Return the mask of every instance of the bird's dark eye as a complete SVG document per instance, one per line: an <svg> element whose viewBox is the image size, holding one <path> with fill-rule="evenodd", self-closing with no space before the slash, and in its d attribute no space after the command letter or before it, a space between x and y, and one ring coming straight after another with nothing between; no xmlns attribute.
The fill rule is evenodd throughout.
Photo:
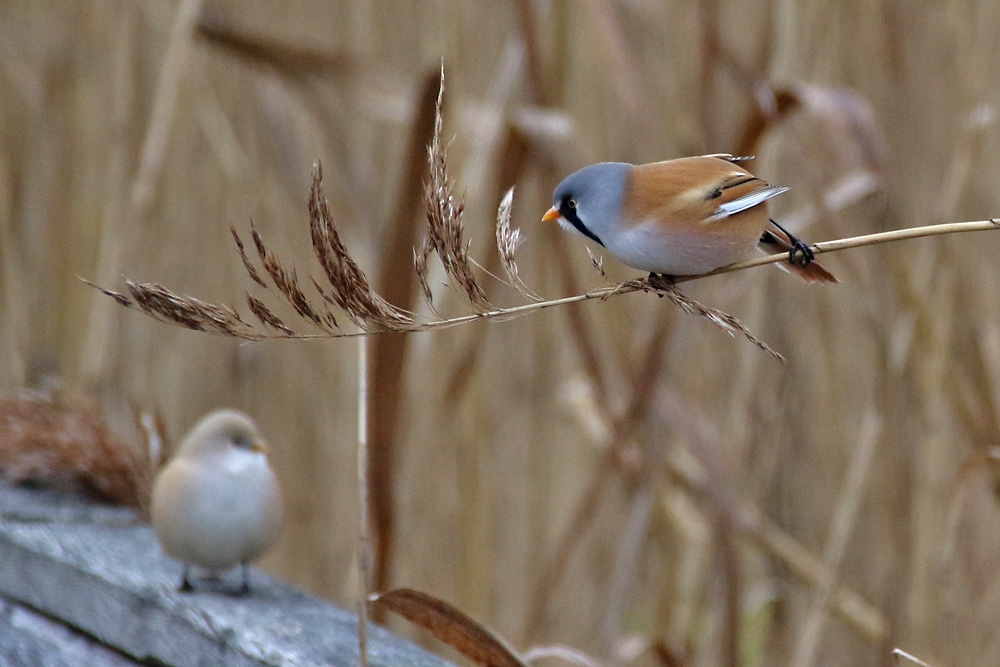
<svg viewBox="0 0 1000 667"><path fill-rule="evenodd" d="M232 440L233 444L237 447L245 449L251 449L252 445L251 441L246 437L241 435L237 435Z"/></svg>
<svg viewBox="0 0 1000 667"><path fill-rule="evenodd" d="M566 203L568 207L572 209L576 209L577 207L577 200L573 199L569 199Z"/></svg>

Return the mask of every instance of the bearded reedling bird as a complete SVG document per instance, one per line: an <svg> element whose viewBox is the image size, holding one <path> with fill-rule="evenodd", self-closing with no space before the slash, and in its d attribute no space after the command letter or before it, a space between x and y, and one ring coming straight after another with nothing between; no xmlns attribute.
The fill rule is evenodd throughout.
<svg viewBox="0 0 1000 667"><path fill-rule="evenodd" d="M207 415L185 436L176 453L155 481L152 494L151 517L155 533L166 554L184 564L179 592L193 591L189 577L193 567L213 579L237 565L242 565L242 584L239 594L249 593L249 563L274 543L281 528L283 516L282 498L276 477L267 460L266 445L254 422L246 414L233 410L218 410Z"/></svg>
<svg viewBox="0 0 1000 667"><path fill-rule="evenodd" d="M789 188L770 185L736 163L750 158L718 154L677 159L642 165L609 162L592 164L566 177L553 191L553 206L543 217L543 221L557 220L563 228L575 231L604 247L627 266L665 276L700 275L746 258L759 243L789 251L789 261L779 265L810 282L837 282L836 278L815 262L813 250L768 217L766 202Z"/></svg>

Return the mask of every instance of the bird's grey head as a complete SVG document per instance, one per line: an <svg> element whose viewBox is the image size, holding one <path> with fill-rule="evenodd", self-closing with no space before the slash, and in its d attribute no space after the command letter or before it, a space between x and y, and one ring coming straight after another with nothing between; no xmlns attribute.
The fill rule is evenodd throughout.
<svg viewBox="0 0 1000 667"><path fill-rule="evenodd" d="M232 448L256 452L263 450L263 439L256 425L250 417L236 410L222 409L210 413L197 423L184 439L177 453L189 456L202 456L210 454L225 454Z"/></svg>
<svg viewBox="0 0 1000 667"><path fill-rule="evenodd" d="M588 166L566 177L553 191L553 207L560 212L560 223L565 227L570 227L604 246L604 240L616 227L626 183L627 174L632 164L606 161Z"/></svg>

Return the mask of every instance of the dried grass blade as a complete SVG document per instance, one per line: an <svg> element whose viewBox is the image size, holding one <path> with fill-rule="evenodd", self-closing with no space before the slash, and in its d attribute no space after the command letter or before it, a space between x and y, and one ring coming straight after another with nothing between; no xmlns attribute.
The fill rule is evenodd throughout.
<svg viewBox="0 0 1000 667"><path fill-rule="evenodd" d="M434 134L428 148L429 178L425 184L424 197L428 223L428 235L419 253L416 267L426 294L426 266L421 272L420 257L425 265L431 248L436 251L447 274L454 287L464 294L474 309L482 313L492 308L482 287L477 283L468 258L468 243L464 239L464 228L461 219L465 203L453 193L453 185L448 174L447 147L441 140L443 127L442 108L444 85L443 68L435 108Z"/></svg>
<svg viewBox="0 0 1000 667"><path fill-rule="evenodd" d="M460 652L475 663L492 667L528 667L505 640L449 603L423 592L405 588L399 588L372 597L373 604L397 613L411 622L424 628L437 638Z"/></svg>
<svg viewBox="0 0 1000 667"><path fill-rule="evenodd" d="M309 203L310 227L313 248L333 291L321 291L324 298L336 304L345 311L354 323L366 330L379 329L394 331L409 331L415 322L410 317L387 302L372 290L365 276L348 252L340 237L326 199L322 192L322 168L318 161L313 170L312 186Z"/></svg>
<svg viewBox="0 0 1000 667"><path fill-rule="evenodd" d="M501 265L508 279L510 285L526 298L532 301L542 301L543 299L530 289L519 276L519 270L515 258L515 253L521 242L520 229L511 229L511 216L514 188L512 187L506 193L502 199L498 209L496 231L497 249Z"/></svg>
<svg viewBox="0 0 1000 667"><path fill-rule="evenodd" d="M742 335L748 340L780 361L784 362L785 358L764 342L755 337L737 318L723 311L706 306L680 292L674 284L668 280L658 276L623 282L619 287L636 288L646 290L651 289L668 298L676 306L686 313L698 316L708 321L731 335L738 333Z"/></svg>

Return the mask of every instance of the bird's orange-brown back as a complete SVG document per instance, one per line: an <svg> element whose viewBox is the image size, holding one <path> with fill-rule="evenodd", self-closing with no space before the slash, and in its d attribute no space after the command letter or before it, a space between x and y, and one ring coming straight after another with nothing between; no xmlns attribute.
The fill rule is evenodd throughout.
<svg viewBox="0 0 1000 667"><path fill-rule="evenodd" d="M629 174L624 201L624 220L636 223L654 218L666 225L703 222L711 218L720 205L769 186L766 182L753 176L746 170L730 161L715 157L702 156L684 158L635 166Z"/></svg>

